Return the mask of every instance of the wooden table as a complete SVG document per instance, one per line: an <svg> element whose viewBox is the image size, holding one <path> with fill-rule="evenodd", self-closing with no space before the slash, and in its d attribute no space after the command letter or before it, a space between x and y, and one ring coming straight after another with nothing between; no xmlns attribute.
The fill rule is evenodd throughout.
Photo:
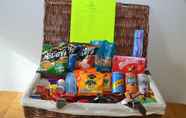
<svg viewBox="0 0 186 118"><path fill-rule="evenodd" d="M23 109L22 109L20 100L21 100L22 93L15 92L11 92L4 91L0 92L0 118L24 118L24 116ZM164 118L186 118L186 105L179 104L173 103L168 103L166 112L165 116L162 117Z"/></svg>

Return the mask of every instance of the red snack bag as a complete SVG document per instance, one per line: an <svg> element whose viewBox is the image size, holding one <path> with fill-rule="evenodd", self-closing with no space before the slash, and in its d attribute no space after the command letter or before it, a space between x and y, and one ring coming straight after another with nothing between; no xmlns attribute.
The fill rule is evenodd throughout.
<svg viewBox="0 0 186 118"><path fill-rule="evenodd" d="M41 85L36 85L36 93L40 94L44 92L45 90L45 86Z"/></svg>
<svg viewBox="0 0 186 118"><path fill-rule="evenodd" d="M121 72L125 73L129 72L129 68L134 68L135 73L143 73L145 69L145 67L146 59L144 58L135 57L123 56L115 56L113 57L112 70L114 72Z"/></svg>

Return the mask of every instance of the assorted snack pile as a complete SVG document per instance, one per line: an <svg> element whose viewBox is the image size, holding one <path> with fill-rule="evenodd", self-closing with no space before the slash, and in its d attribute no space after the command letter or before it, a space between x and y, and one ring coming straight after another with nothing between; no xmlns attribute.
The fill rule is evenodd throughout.
<svg viewBox="0 0 186 118"><path fill-rule="evenodd" d="M152 103L156 102L153 93L150 89L149 80L150 74L145 71L146 63L145 58L137 57L137 55L141 55L140 51L141 47L138 49L134 48L137 52L133 52L134 56L122 56L116 55L114 43L110 43L106 41L97 41L95 40L90 42L90 44L70 43L60 43L57 45L50 43L44 43L42 53L42 57L40 67L38 71L41 75L41 77L34 88L33 92L31 97L36 99L51 100L57 101L64 100L67 102L95 103L115 103L119 102L124 103L134 99L143 103Z"/></svg>

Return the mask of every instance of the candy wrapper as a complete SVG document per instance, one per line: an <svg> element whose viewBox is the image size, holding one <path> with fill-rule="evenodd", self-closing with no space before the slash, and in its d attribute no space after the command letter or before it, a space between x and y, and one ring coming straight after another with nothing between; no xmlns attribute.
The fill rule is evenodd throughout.
<svg viewBox="0 0 186 118"><path fill-rule="evenodd" d="M65 81L63 79L59 79L57 82L58 88L58 90L66 92L65 91Z"/></svg>
<svg viewBox="0 0 186 118"><path fill-rule="evenodd" d="M114 56L113 58L112 71L115 72L119 72L128 73L129 71L129 69L133 68L133 71L135 71L135 73L143 73L145 71L145 67L146 63L145 65L146 61L145 58L132 57L126 56Z"/></svg>
<svg viewBox="0 0 186 118"><path fill-rule="evenodd" d="M67 51L67 44L65 43L61 43L57 46L55 46L49 43L44 43L42 53L42 57L41 59L39 73L40 71L41 75L47 78L60 78L65 77L67 69L68 58Z"/></svg>
<svg viewBox="0 0 186 118"><path fill-rule="evenodd" d="M69 63L69 67L70 71L74 70L75 68L78 69L84 69L84 70L89 68L92 67L93 67L95 58L95 53L97 48L98 47L87 44L84 44L74 43L73 44L69 44L68 48L69 56L70 57L72 58L69 58L69 62L72 63L73 63L73 68L72 66L71 68ZM76 56L76 61L74 61L75 56L74 57L73 59L72 55L77 55Z"/></svg>
<svg viewBox="0 0 186 118"><path fill-rule="evenodd" d="M77 79L78 93L79 96L96 96L98 94L102 94L103 92L103 77L104 75L102 73L98 72L96 72L96 70L92 68L88 69L86 71L78 70L75 71L76 79Z"/></svg>
<svg viewBox="0 0 186 118"><path fill-rule="evenodd" d="M99 41L93 40L95 41L91 41L91 44L99 47L97 51L96 50L95 61L95 66L97 71L102 72L111 72L112 68L111 70L112 66L111 68L112 64L112 58L115 53L115 45L112 43L110 43L106 41Z"/></svg>

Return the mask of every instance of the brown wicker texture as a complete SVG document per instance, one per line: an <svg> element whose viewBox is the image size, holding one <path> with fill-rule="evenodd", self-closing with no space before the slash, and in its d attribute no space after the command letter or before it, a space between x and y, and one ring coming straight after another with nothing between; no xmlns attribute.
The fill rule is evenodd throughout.
<svg viewBox="0 0 186 118"><path fill-rule="evenodd" d="M67 114L63 114L49 111L41 109L39 109L31 107L24 107L24 110L25 118L115 118L113 117L96 116L81 116L75 115L77 116ZM146 118L160 118L163 116L157 115L152 115L145 117ZM124 117L127 118L144 118L142 117L133 116L131 117ZM121 117L115 117L118 118L123 118Z"/></svg>
<svg viewBox="0 0 186 118"><path fill-rule="evenodd" d="M117 53L120 55L131 55L132 50L133 48L133 44L134 32L136 29L143 28L145 32L144 45L143 56L146 57L147 53L148 40L149 28L149 7L147 6L142 5L126 4L117 3L116 10L116 15L115 36L115 41L117 49ZM51 42L56 43L56 39L62 39L62 40L67 42L69 41L70 31L70 27L71 5L71 0L45 0L45 8L44 29L44 42ZM90 118L93 116L77 116L67 115L36 108L30 107L24 107L24 111L25 115L26 118ZM148 118L159 118L162 116L153 115L152 116L148 116ZM92 118L105 118L107 117L103 117L96 116ZM134 116L129 118L139 118Z"/></svg>
<svg viewBox="0 0 186 118"><path fill-rule="evenodd" d="M130 56L132 54L134 37L134 31L137 29L144 29L145 34L144 37L144 45L143 56L146 57L147 53L148 42L149 26L149 7L147 6L142 5L126 4L117 4L116 12L116 16L115 35L115 41L118 55L128 55Z"/></svg>
<svg viewBox="0 0 186 118"><path fill-rule="evenodd" d="M52 41L59 37L60 38L66 41L68 41L70 32L70 27L71 5L71 1L69 0L45 0L45 10L44 27L44 40L47 41L51 41L49 40L53 39Z"/></svg>

